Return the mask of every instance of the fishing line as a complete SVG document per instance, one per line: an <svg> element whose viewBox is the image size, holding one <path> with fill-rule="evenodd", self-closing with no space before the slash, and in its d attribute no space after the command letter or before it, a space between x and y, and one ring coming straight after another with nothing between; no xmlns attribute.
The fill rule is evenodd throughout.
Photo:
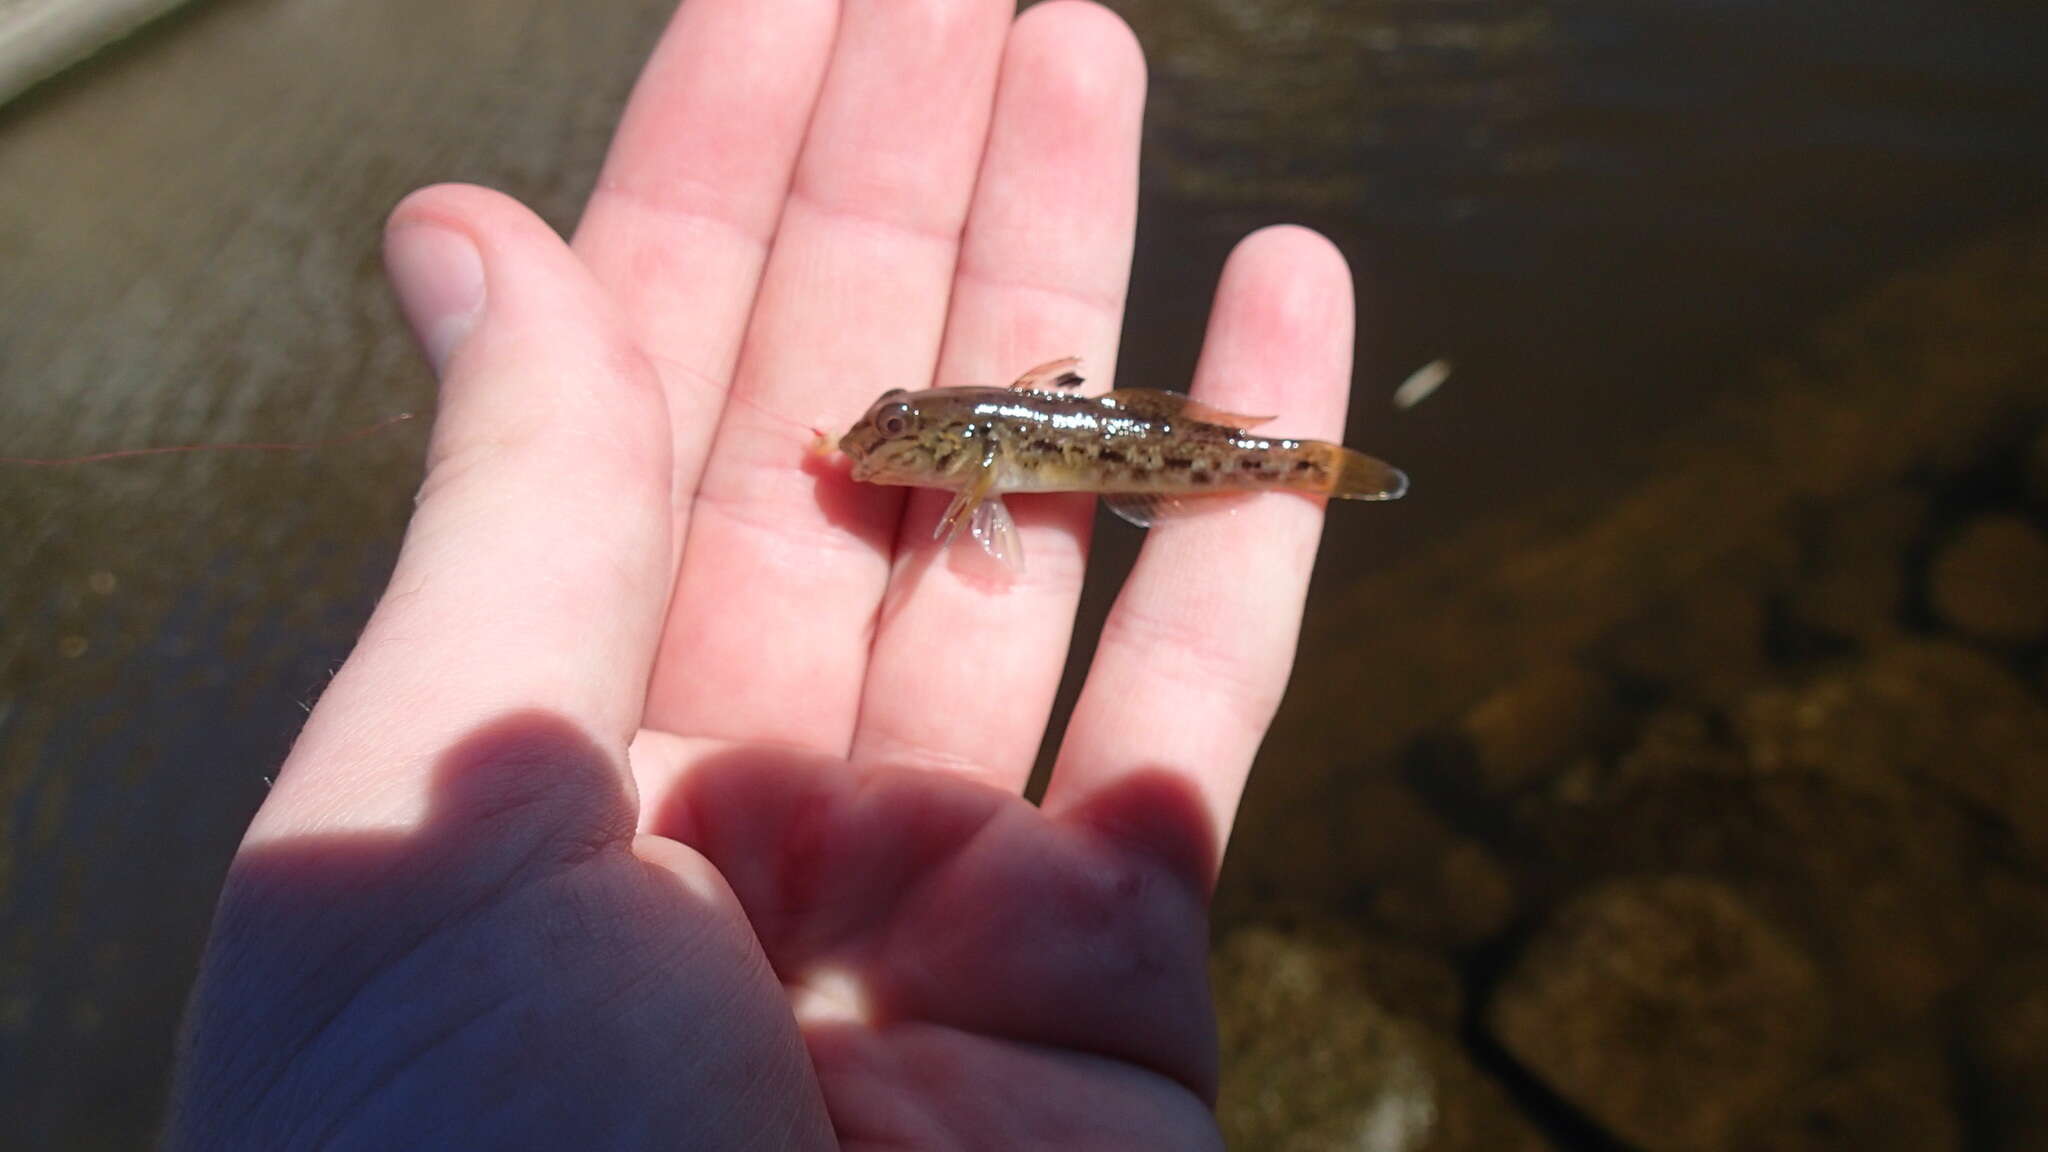
<svg viewBox="0 0 2048 1152"><path fill-rule="evenodd" d="M59 467L158 455L208 451L313 451L361 440L393 425L413 419L415 414L404 412L350 432L318 440L298 442L248 442L204 443L124 449L76 456L52 458L0 456L0 464L34 467Z"/></svg>

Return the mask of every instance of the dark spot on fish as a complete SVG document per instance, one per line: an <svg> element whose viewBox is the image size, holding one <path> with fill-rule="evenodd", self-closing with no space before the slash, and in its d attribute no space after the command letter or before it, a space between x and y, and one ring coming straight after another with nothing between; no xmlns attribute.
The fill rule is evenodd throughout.
<svg viewBox="0 0 2048 1152"><path fill-rule="evenodd" d="M1295 461L1294 470L1298 472L1304 472L1313 469L1313 462L1305 459Z"/></svg>
<svg viewBox="0 0 2048 1152"><path fill-rule="evenodd" d="M1121 450L1104 448L1098 451L1098 459L1104 463L1119 464L1125 463L1127 458Z"/></svg>
<svg viewBox="0 0 2048 1152"><path fill-rule="evenodd" d="M1241 470L1248 471L1260 468L1262 464L1260 458L1253 456L1244 456L1237 463L1237 467Z"/></svg>
<svg viewBox="0 0 2048 1152"><path fill-rule="evenodd" d="M1029 442L1028 447L1029 451L1045 454L1052 454L1059 450L1054 440L1041 438Z"/></svg>
<svg viewBox="0 0 2048 1152"><path fill-rule="evenodd" d="M1164 457L1161 462L1164 467L1175 470L1183 470L1190 469L1193 464L1192 459L1187 457Z"/></svg>

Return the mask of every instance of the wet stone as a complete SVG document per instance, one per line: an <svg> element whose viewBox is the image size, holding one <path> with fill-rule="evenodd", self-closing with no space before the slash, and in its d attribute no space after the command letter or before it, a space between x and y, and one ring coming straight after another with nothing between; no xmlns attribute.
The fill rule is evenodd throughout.
<svg viewBox="0 0 2048 1152"><path fill-rule="evenodd" d="M2013 846L2039 864L2048 865L2048 709L2002 664L1966 647L1942 642L1909 642L1891 646L1843 673L1817 679L1795 692L1758 694L1737 719L1750 762L1758 771L1822 774L1857 790L1889 790L1906 780L1926 786L1988 826L2006 831Z"/></svg>
<svg viewBox="0 0 2048 1152"><path fill-rule="evenodd" d="M2000 645L2028 645L2048 638L2048 540L2034 524L2022 517L1992 513L1969 522L1943 545L1929 566L1929 599L1941 622L1971 638Z"/></svg>
<svg viewBox="0 0 2048 1152"><path fill-rule="evenodd" d="M1673 876L1624 879L1598 888L1565 907L1534 939L1496 992L1487 1022L1496 1040L1530 1073L1622 1141L1650 1152L1717 1152L1737 1146L1732 1142L1811 1069L1822 1038L1824 1013L1820 976L1809 958L1729 887L1703 879Z"/></svg>
<svg viewBox="0 0 2048 1152"><path fill-rule="evenodd" d="M1465 749L1472 786L1482 792L1497 793L1521 787L1544 770L1606 740L1618 722L1620 711L1612 684L1604 675L1569 660L1540 670L1501 689L1470 710L1460 721L1457 734Z"/></svg>
<svg viewBox="0 0 2048 1152"><path fill-rule="evenodd" d="M1228 935L1261 932L1283 938L1293 950L1314 955L1332 971L1342 972L1347 983L1354 984L1391 1015L1420 1024L1436 1034L1451 1035L1460 1027L1464 1008L1463 982L1449 960L1439 952L1381 934L1359 930L1346 916L1305 905L1273 913L1230 929Z"/></svg>
<svg viewBox="0 0 2048 1152"><path fill-rule="evenodd" d="M1471 1066L1445 1037L1382 1006L1368 988L1356 948L1325 936L1253 926L1236 930L1217 948L1211 965L1223 1045L1223 1079L1217 1114L1229 1147L1287 1152L1331 1152L1378 1149L1418 1152L1541 1152L1551 1146L1514 1109L1500 1089Z"/></svg>
<svg viewBox="0 0 2048 1152"><path fill-rule="evenodd" d="M2027 716L2039 710L2007 672L1973 651L1948 644L1901 644L1872 659L1789 685L1750 692L1725 715L1673 707L1650 715L1631 748L1611 762L1589 761L1519 813L1517 822L1553 869L1582 882L1630 872L1712 876L1741 892L1829 971L1830 993L1849 1008L1835 1030L1842 1043L1865 1043L1924 1022L1977 967L1986 948L1985 828L2002 827L1958 793L1963 788L1989 793L2015 768L2028 772Z"/></svg>

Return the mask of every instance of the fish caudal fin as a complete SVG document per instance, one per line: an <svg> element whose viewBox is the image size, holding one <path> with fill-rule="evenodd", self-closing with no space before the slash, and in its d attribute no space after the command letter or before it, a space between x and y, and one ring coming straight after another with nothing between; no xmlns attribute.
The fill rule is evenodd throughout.
<svg viewBox="0 0 2048 1152"><path fill-rule="evenodd" d="M1331 498L1365 500L1389 500L1401 498L1408 489L1408 479L1404 472L1380 460L1347 448L1338 447L1339 459L1334 482L1329 494Z"/></svg>

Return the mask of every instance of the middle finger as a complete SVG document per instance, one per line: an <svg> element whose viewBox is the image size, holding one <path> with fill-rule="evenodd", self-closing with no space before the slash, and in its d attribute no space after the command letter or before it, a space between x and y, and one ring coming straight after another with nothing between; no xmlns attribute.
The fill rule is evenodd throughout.
<svg viewBox="0 0 2048 1152"><path fill-rule="evenodd" d="M846 422L882 390L925 385L934 371L961 229L987 129L996 65L1011 10L1010 0L847 0L830 65L773 245L733 387L701 483L647 707L647 725L687 735L770 741L844 754L853 728L877 601L885 584L901 494L806 468L813 424Z"/></svg>
<svg viewBox="0 0 2048 1152"><path fill-rule="evenodd" d="M1091 2L1054 0L1020 16L1006 46L993 126L967 228L937 384L1004 384L1028 367L1057 357L1079 355L1090 392L1111 387L1135 228L1140 127L1145 81L1141 48L1120 18ZM1027 567L1016 580L995 581L971 575L976 558L953 555L931 535L949 493L916 492L901 529L896 575L885 599L854 742L854 757L971 771L1002 788L1024 787L1058 686L1080 592L1093 496L1026 496L1014 503Z"/></svg>

